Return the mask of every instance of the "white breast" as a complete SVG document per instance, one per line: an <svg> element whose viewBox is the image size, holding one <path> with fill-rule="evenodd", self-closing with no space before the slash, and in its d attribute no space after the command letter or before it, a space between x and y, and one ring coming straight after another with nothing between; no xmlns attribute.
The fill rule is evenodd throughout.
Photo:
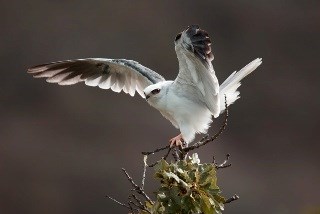
<svg viewBox="0 0 320 214"><path fill-rule="evenodd" d="M179 91L170 89L164 98L158 102L151 105L159 110L163 116L171 122L175 127L180 129L182 135L184 140L189 144L194 138L196 133L206 133L210 123L212 122L211 117L211 113L208 109L204 103L197 99L193 100L188 99L188 94L192 93L191 91L187 93L184 90L184 93L179 93Z"/></svg>

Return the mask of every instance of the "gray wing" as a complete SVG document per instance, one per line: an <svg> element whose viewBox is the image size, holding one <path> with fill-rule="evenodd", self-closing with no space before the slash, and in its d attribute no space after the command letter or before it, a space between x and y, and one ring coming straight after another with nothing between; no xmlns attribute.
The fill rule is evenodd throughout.
<svg viewBox="0 0 320 214"><path fill-rule="evenodd" d="M44 64L35 66L28 69L28 73L30 73L36 78L46 78L46 81L50 83L57 83L60 85L71 85L84 81L87 86L97 86L103 89L110 89L116 92L124 91L124 92L134 96L136 90L144 99L143 89L148 86L164 80L162 76L155 72L143 66L137 62L131 60L121 59L86 58L88 59L81 59L61 61Z"/></svg>
<svg viewBox="0 0 320 214"><path fill-rule="evenodd" d="M201 101L205 103L208 108L215 117L219 116L220 111L219 98L219 84L211 63L213 59L213 55L211 51L211 42L207 32L206 32L195 25L189 27L184 31L177 35L175 42L175 48L177 56L179 63L179 73L174 83L178 87L191 87L195 89L196 94Z"/></svg>

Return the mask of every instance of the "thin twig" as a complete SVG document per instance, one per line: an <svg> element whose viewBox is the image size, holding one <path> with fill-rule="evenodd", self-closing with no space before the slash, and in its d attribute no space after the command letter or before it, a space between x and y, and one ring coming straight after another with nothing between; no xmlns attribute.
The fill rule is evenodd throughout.
<svg viewBox="0 0 320 214"><path fill-rule="evenodd" d="M141 206L141 208L145 209L146 207L145 206L138 197L134 194L131 195L134 200Z"/></svg>
<svg viewBox="0 0 320 214"><path fill-rule="evenodd" d="M183 144L178 146L178 151L177 149L179 157L180 160L184 160L188 152L189 151L184 151L184 148L186 148L186 144Z"/></svg>
<svg viewBox="0 0 320 214"><path fill-rule="evenodd" d="M129 206L125 204L120 202L113 198L108 195L106 195L106 197L118 204L127 208L130 209L130 207Z"/></svg>
<svg viewBox="0 0 320 214"><path fill-rule="evenodd" d="M142 152L143 155L147 155L154 154L163 150L170 148L170 145L167 145L167 146L160 148L155 149L154 151L146 152Z"/></svg>
<svg viewBox="0 0 320 214"><path fill-rule="evenodd" d="M183 151L187 153L188 152L192 150L196 149L207 144L208 143L213 141L218 138L225 129L227 125L227 120L229 115L227 102L226 95L225 96L225 117L224 122L219 131L213 136L209 138L207 137L203 140L205 141L200 141L190 146L183 149Z"/></svg>
<svg viewBox="0 0 320 214"><path fill-rule="evenodd" d="M214 155L213 158L213 163L216 169L226 168L231 166L233 164L229 163L228 163L230 155L231 154L227 154L226 157L226 158L223 163L219 164L217 164Z"/></svg>
<svg viewBox="0 0 320 214"><path fill-rule="evenodd" d="M152 204L154 203L150 198L144 191L143 189L136 184L124 168L122 168L122 169L125 174L127 178L134 188L133 190L136 191L136 192L144 197L145 197L145 198L148 202Z"/></svg>
<svg viewBox="0 0 320 214"><path fill-rule="evenodd" d="M175 161L178 161L179 157L178 152L177 154L177 150L178 149L174 148L172 154Z"/></svg>
<svg viewBox="0 0 320 214"><path fill-rule="evenodd" d="M200 141L201 142L203 142L209 139L209 134L207 134L203 137L202 138Z"/></svg>
<svg viewBox="0 0 320 214"><path fill-rule="evenodd" d="M141 185L141 189L144 189L145 181L146 174L147 162L147 157L149 156L145 155L144 154L143 161L144 163L143 172Z"/></svg>
<svg viewBox="0 0 320 214"><path fill-rule="evenodd" d="M134 208L131 206L130 200L128 203L127 203L129 207L132 214L135 214L135 210L138 210Z"/></svg>
<svg viewBox="0 0 320 214"><path fill-rule="evenodd" d="M170 146L167 152L163 158L165 161L169 155L172 148Z"/></svg>
<svg viewBox="0 0 320 214"><path fill-rule="evenodd" d="M167 153L159 160L151 164L146 165L149 167L153 167L160 162L161 159L166 160L169 155L172 148L169 146L168 149Z"/></svg>
<svg viewBox="0 0 320 214"><path fill-rule="evenodd" d="M235 194L235 195L228 199L224 202L225 204L230 203L234 201L239 199L239 196Z"/></svg>
<svg viewBox="0 0 320 214"><path fill-rule="evenodd" d="M153 163L148 165L148 167L153 167L159 163L161 161L157 161Z"/></svg>
<svg viewBox="0 0 320 214"><path fill-rule="evenodd" d="M151 213L147 208L144 204L143 206L143 204L136 195L132 194L133 195L130 195L128 199L129 199L129 202L128 203L133 205L138 208L138 209L143 210L151 214ZM132 197L136 202L138 203L136 203L133 201L131 201Z"/></svg>
<svg viewBox="0 0 320 214"><path fill-rule="evenodd" d="M141 206L140 204L136 204L135 202L130 199L132 199L132 195L129 195L128 198L128 205L132 205L137 208L141 210L144 210L145 209L143 205Z"/></svg>

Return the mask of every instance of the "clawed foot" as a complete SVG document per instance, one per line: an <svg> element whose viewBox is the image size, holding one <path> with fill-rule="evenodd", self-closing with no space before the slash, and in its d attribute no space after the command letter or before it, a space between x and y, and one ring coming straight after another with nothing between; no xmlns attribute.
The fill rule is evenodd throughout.
<svg viewBox="0 0 320 214"><path fill-rule="evenodd" d="M169 140L170 146L170 147L177 146L181 146L184 141L181 134L179 134L179 135Z"/></svg>

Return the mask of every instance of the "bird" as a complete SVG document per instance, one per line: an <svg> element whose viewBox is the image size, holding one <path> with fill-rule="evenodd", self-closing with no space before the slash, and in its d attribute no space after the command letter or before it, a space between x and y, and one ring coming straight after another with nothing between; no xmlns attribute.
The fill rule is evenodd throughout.
<svg viewBox="0 0 320 214"><path fill-rule="evenodd" d="M62 85L72 85L78 83L83 82L88 86L98 87L102 89L110 89L115 92L122 92L134 96L136 92L152 106L160 112L165 118L171 122L174 127L180 130L180 134L169 140L170 147L190 144L194 139L197 134L206 134L213 118L217 118L225 109L225 100L228 105L233 104L239 97L240 92L237 90L241 84L241 80L256 69L262 62L262 58L256 58L240 70L233 72L220 86L213 67L212 62L214 58L211 47L211 40L207 32L196 25L191 25L175 36L174 40L175 50L177 56L179 67L178 75L175 80L167 80L159 74L135 61L124 59L92 58L65 60L38 65L28 68L28 72L35 78L46 78L47 82Z"/></svg>

